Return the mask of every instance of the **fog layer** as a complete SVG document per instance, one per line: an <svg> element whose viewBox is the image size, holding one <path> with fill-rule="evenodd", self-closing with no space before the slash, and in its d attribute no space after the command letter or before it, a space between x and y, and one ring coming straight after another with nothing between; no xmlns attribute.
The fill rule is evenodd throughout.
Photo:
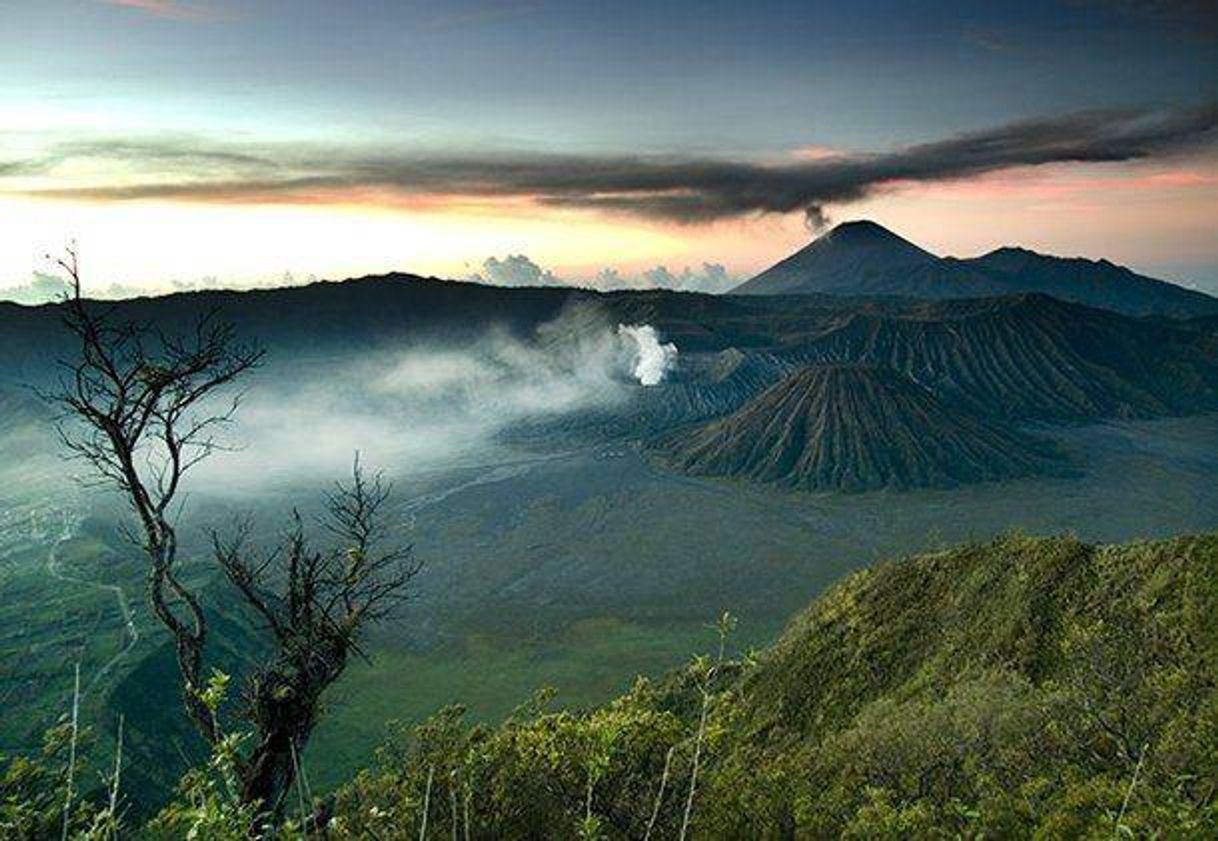
<svg viewBox="0 0 1218 841"><path fill-rule="evenodd" d="M625 406L640 389L659 386L678 363L677 347L663 341L653 326L615 324L593 306L575 305L525 338L494 329L471 343L434 343L348 357L295 368L282 362L271 363L249 390L227 438L232 447L201 466L193 481L199 488L218 484L229 490L256 490L266 485L325 481L343 474L357 449L366 461L397 475L477 462L492 456L506 457L500 434L517 424Z"/></svg>

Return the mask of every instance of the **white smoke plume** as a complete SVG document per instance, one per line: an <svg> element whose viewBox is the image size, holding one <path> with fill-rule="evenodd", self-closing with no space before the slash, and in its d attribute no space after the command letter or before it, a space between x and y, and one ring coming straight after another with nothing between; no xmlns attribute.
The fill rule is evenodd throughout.
<svg viewBox="0 0 1218 841"><path fill-rule="evenodd" d="M278 372L270 365L250 388L226 443L237 447L208 461L197 475L204 485L219 483L232 490L256 490L274 484L313 483L344 474L355 449L389 473L402 475L467 463L504 450L499 434L515 426L587 411L610 411L627 405L638 387L659 385L677 363L677 349L648 324L616 324L597 306L575 305L526 337L490 330L474 342L417 344L397 351L362 353Z"/></svg>
<svg viewBox="0 0 1218 841"><path fill-rule="evenodd" d="M598 306L579 303L526 336L500 329L483 332L476 340L422 341L392 350L383 349L304 359L274 358L250 380L239 412L219 438L224 448L193 471L187 488L193 493L222 488L226 494L257 494L320 485L347 473L354 451L392 476L421 477L457 468L520 458L508 435L514 428L558 422L567 416L627 409L641 387L656 387L677 365L677 349L647 323L619 324ZM55 439L42 427L36 439L20 446L39 455L59 474ZM13 432L0 424L0 449L18 441ZM215 409L228 407L222 395Z"/></svg>
<svg viewBox="0 0 1218 841"><path fill-rule="evenodd" d="M659 384L667 373L676 363L678 352L674 344L670 343L661 344L656 329L650 325L618 325L618 335L631 339L636 344L636 353L632 372L642 386L653 386Z"/></svg>

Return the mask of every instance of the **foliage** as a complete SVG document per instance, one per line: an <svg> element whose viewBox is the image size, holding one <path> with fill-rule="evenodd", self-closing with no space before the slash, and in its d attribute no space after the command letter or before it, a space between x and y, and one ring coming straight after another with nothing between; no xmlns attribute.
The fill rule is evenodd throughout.
<svg viewBox="0 0 1218 841"><path fill-rule="evenodd" d="M408 734L400 729L381 754L381 769L365 773L340 793L336 811L345 837L365 837L392 827L416 827L421 824L425 779L434 773L435 785L428 822L438 837L468 833L474 837L519 837L542 825L582 838L643 836L669 750L690 735L678 716L654 703L654 689L641 679L630 693L605 707L585 712L547 710L545 692L494 729L463 726L464 709L450 706ZM670 796L680 789L670 784ZM675 828L675 813L668 832Z"/></svg>
<svg viewBox="0 0 1218 841"><path fill-rule="evenodd" d="M73 745L81 754L92 739L89 729L81 728L74 734L72 722L66 718L44 734L42 749L37 755L29 757L10 757L0 773L0 838L13 841L68 837L81 841L115 841L122 836L124 811L118 787L121 758L110 773L100 772L82 793L81 778L90 770L82 755L72 759Z"/></svg>
<svg viewBox="0 0 1218 841"><path fill-rule="evenodd" d="M35 839L59 836L62 829L72 736L72 724L65 720L45 733L41 752L33 757L10 757L0 777L0 837L16 839ZM68 815L69 830L73 835L84 832L94 821L96 812L86 800L78 800ZM78 774L84 770L79 765L76 770ZM85 733L79 737L83 742Z"/></svg>
<svg viewBox="0 0 1218 841"><path fill-rule="evenodd" d="M433 837L533 837L678 838L701 731L705 740L690 828L691 837L860 838L1212 836L1218 828L1218 631L1211 619L1218 608L1218 535L1109 547L1012 535L993 541L883 564L849 578L816 601L757 663L721 663L704 657L659 683L640 681L629 693L601 709L553 712L538 702L496 728L465 727L460 708L449 708L409 734L399 731L382 753L380 765L341 791L333 819L349 837L415 837L427 778L434 777L429 829Z"/></svg>
<svg viewBox="0 0 1218 841"><path fill-rule="evenodd" d="M249 738L247 732L219 733L219 737L212 745L211 755L206 766L189 770L179 784L176 797L150 824L148 833L154 837L198 839L215 839L219 841L239 841L250 837L259 826L259 804L244 802L241 796L242 784L240 768L242 744ZM229 676L215 671L198 696L213 717L217 716L228 690Z"/></svg>
<svg viewBox="0 0 1218 841"><path fill-rule="evenodd" d="M1016 536L883 564L849 578L817 600L762 657L735 663L726 656L730 616L717 625L721 649L656 682L640 679L629 692L604 707L554 710L551 693L543 691L497 726L468 725L463 707L447 707L417 727L396 726L371 767L323 804L301 790L292 817L272 829L236 794L243 733L224 733L207 765L186 775L173 801L145 831L149 838L243 839L260 832L267 838L678 838L689 810L688 835L695 838L1006 838L1213 837L1218 828L1218 626L1218 534L1110 547ZM68 728L51 731L42 758L11 760L0 783L6 838L54 837L61 829ZM118 816L82 797L68 816L73 838L116 838ZM222 704L227 681L218 674L199 697L214 710Z"/></svg>

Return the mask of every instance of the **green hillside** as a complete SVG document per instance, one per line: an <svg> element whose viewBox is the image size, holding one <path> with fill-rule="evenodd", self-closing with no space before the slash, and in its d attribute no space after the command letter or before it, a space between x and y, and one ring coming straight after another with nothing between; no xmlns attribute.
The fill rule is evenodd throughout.
<svg viewBox="0 0 1218 841"><path fill-rule="evenodd" d="M815 601L766 653L719 664L712 654L660 683L644 683L606 707L584 711L548 711L540 701L495 729L464 729L454 709L386 746L378 770L366 772L339 797L337 826L345 837L407 838L417 833L426 799L430 831L448 838L454 818L475 837L648 837L677 837L683 820L704 697L707 711L689 834L701 838L1213 837L1218 828L1218 555L1218 534L1099 547L1068 538L1009 537L886 563L853 575Z"/></svg>

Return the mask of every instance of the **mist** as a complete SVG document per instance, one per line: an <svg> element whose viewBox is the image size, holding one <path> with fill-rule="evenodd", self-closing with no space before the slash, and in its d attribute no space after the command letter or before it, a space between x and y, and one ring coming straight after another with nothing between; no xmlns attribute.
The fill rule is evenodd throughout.
<svg viewBox="0 0 1218 841"><path fill-rule="evenodd" d="M249 388L225 442L229 448L201 465L190 483L205 492L214 487L251 492L273 486L325 482L344 475L356 450L366 463L399 476L520 457L520 453L503 442L502 434L519 424L554 421L583 412L612 410L626 405L640 389L659 386L678 363L677 347L665 343L651 324L615 324L593 305L574 305L524 338L493 329L469 344L432 342L395 351L366 353L295 369L289 363L269 366Z"/></svg>

